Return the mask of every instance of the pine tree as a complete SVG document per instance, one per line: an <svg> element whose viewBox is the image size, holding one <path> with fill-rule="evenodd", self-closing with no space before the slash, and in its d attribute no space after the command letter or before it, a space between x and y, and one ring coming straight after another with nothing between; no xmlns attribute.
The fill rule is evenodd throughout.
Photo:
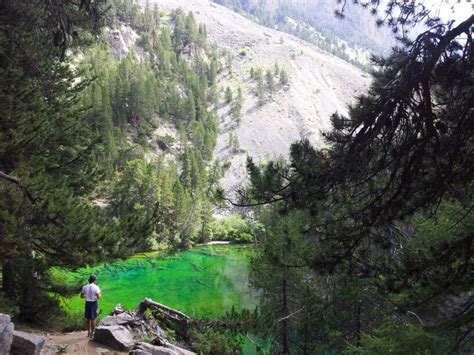
<svg viewBox="0 0 474 355"><path fill-rule="evenodd" d="M229 75L233 76L232 75L233 73L232 68L233 62L233 58L231 54L232 53L228 53L226 57L228 72L229 70Z"/></svg>
<svg viewBox="0 0 474 355"><path fill-rule="evenodd" d="M179 54L184 47L188 44L189 39L186 28L186 24L184 15L181 9L174 10L173 17L174 25L173 38L174 50L176 54Z"/></svg>
<svg viewBox="0 0 474 355"><path fill-rule="evenodd" d="M275 84L274 83L273 75L271 71L269 69L266 71L265 78L266 84L270 93L273 93Z"/></svg>
<svg viewBox="0 0 474 355"><path fill-rule="evenodd" d="M208 75L209 84L212 85L216 83L217 74L218 70L218 65L216 60L211 60L210 66L209 70Z"/></svg>
<svg viewBox="0 0 474 355"><path fill-rule="evenodd" d="M231 111L231 117L238 126L241 122L242 115L243 101L243 94L242 89L239 85L237 92L237 96L233 102L232 104Z"/></svg>
<svg viewBox="0 0 474 355"><path fill-rule="evenodd" d="M190 11L186 17L185 23L186 35L186 44L194 42L196 43L199 42L199 33L198 29L193 13Z"/></svg>
<svg viewBox="0 0 474 355"><path fill-rule="evenodd" d="M280 84L284 85L288 85L289 81L288 75L286 71L282 68L280 71Z"/></svg>
<svg viewBox="0 0 474 355"><path fill-rule="evenodd" d="M160 26L160 12L157 4L154 4L153 9L153 14L154 26L155 28L159 28Z"/></svg>
<svg viewBox="0 0 474 355"><path fill-rule="evenodd" d="M230 87L227 87L225 91L225 103L228 104L231 102L232 102L233 96L232 91Z"/></svg>
<svg viewBox="0 0 474 355"><path fill-rule="evenodd" d="M275 76L279 76L280 74L280 67L278 63L276 62L275 61L274 68L274 74Z"/></svg>
<svg viewBox="0 0 474 355"><path fill-rule="evenodd" d="M187 112L187 116L189 117L189 121L194 121L196 118L196 111L195 100L192 92L191 91L188 95L186 108Z"/></svg>
<svg viewBox="0 0 474 355"><path fill-rule="evenodd" d="M300 317L290 311L289 321L302 331L293 335L309 333L300 340L292 337L292 327L271 332L281 345L277 352L285 352L288 337L296 353L305 353L299 346L315 346L307 352L321 353L329 349L362 354L386 352L389 348L406 353L426 352L455 353L470 349L472 341L465 338L470 325L473 311L469 302L462 302L460 314L446 305L446 301L469 294L473 280L468 271L473 254L465 248L471 244L472 232L468 232L472 222L473 130L468 123L471 109L468 93L473 92L474 82L465 75L472 66L472 45L458 38L469 33L474 23L474 16L454 27L439 25L434 32L425 32L404 49L399 49L388 58L379 60L380 69L370 90L352 106L348 117L335 114L332 118L332 130L325 135L331 150L317 150L306 140L291 146L289 165L270 162L260 168L248 161L251 186L248 191L252 203L273 203L274 220L279 221L290 215L298 214L303 218L299 228L285 235L296 237L285 249L286 255L277 254L283 249L276 232L269 233L273 238L262 239L262 251L257 258L275 275L281 275L276 265L302 271L301 275L295 275L291 278L312 287L293 300L292 305L303 305ZM266 285L264 275L261 288L274 288L264 295L273 300L282 294L283 286ZM325 326L323 330L311 336L311 318L323 320ZM430 326L425 323L426 310L430 310ZM458 270L456 277L449 277L453 270ZM320 348L310 339L318 339ZM343 342L350 342L345 350ZM451 51L455 47L464 50ZM319 299L319 303L307 299Z"/></svg>
<svg viewBox="0 0 474 355"><path fill-rule="evenodd" d="M66 0L61 2L47 2L42 6L29 2L22 3L11 1L2 4L2 30L0 34L2 65L0 80L1 119L0 124L0 226L2 236L0 246L0 261L3 265L4 291L19 307L20 317L34 321L56 304L44 290L65 292L64 287L56 289L47 271L53 266L76 266L101 259L105 253L100 249L108 246L108 242L103 238L97 216L101 212L89 201L89 195L103 170L95 164L98 141L103 138L99 134L102 122L92 122L86 119L80 98L89 82L85 80L75 84L78 74L67 60L66 51L72 44L73 34L88 31L97 25L99 20L94 14L101 13L104 1L83 1L80 7L76 2ZM89 244L89 253L76 246ZM97 90L98 95L103 96L102 90ZM78 44L83 37L76 38Z"/></svg>
<svg viewBox="0 0 474 355"><path fill-rule="evenodd" d="M257 94L259 105L263 105L265 97L264 94L264 87L263 80L260 76L259 79L257 82Z"/></svg>

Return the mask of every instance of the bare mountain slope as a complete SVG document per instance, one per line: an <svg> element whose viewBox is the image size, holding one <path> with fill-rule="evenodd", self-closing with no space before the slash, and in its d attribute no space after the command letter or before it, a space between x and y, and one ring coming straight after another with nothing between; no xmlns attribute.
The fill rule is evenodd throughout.
<svg viewBox="0 0 474 355"><path fill-rule="evenodd" d="M221 182L228 194L245 181L245 162L247 154L258 161L288 155L291 143L306 137L317 146L323 145L320 132L329 129L329 116L335 112L345 112L348 104L356 95L366 90L369 82L368 76L358 69L340 59L325 52L314 46L285 33L263 27L224 7L204 0L149 0L152 6L155 2L163 11L179 7L186 11L193 11L197 20L206 25L209 39L220 47L228 49L233 56L232 76L224 70L219 83L223 92L225 87L230 86L235 92L239 85L243 88L245 100L241 125L237 127L230 119L227 106L219 109L220 129L216 152L217 159L232 163ZM272 69L276 62L289 73L289 87L279 86L273 95L269 95L263 105L259 105L254 93L255 83L249 77L250 67L255 66ZM227 143L230 132L237 135L240 145L240 150L237 154ZM240 55L242 49L246 49L246 55Z"/></svg>

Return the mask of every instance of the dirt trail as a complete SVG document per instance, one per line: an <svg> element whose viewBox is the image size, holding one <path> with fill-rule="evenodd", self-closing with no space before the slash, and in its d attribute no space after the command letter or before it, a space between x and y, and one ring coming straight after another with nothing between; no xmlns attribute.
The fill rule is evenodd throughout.
<svg viewBox="0 0 474 355"><path fill-rule="evenodd" d="M64 333L41 334L47 336L47 341L41 352L41 355L49 355L65 353L70 354L93 355L104 355L127 354L127 352L121 352L111 349L106 346L90 340L87 336L87 331L76 331L78 332Z"/></svg>

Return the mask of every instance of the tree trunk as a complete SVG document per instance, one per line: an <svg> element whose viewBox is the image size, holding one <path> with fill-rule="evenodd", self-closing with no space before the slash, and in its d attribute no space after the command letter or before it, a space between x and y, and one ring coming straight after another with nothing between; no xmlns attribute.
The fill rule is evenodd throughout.
<svg viewBox="0 0 474 355"><path fill-rule="evenodd" d="M357 316L356 335L356 343L357 347L360 347L361 345L361 314L362 302L360 301L358 301L357 310Z"/></svg>
<svg viewBox="0 0 474 355"><path fill-rule="evenodd" d="M2 265L2 288L6 297L10 299L14 298L14 280L13 267L10 261L6 260Z"/></svg>
<svg viewBox="0 0 474 355"><path fill-rule="evenodd" d="M282 320L282 353L285 354L289 354L288 328L288 318L286 318ZM282 306L282 314L285 316L290 313L288 311L287 289L287 285L286 274L285 276L282 285L282 295L283 299Z"/></svg>

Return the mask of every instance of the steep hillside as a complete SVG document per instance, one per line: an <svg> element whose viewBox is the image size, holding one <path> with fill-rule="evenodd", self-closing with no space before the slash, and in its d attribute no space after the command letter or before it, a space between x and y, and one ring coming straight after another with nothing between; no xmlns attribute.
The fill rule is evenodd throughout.
<svg viewBox="0 0 474 355"><path fill-rule="evenodd" d="M394 37L389 28L377 26L376 21L380 16L371 16L369 11L351 1L346 2L344 10L345 17L343 21L335 17L335 12L341 10L342 4L334 0L213 0L214 2L225 5L256 17L261 23L271 27L282 28L296 34L300 37L306 37L310 34L303 26L308 26L325 36L329 45L333 44L338 39L344 40L348 45L361 47L367 49L376 54L380 54L389 50L394 43ZM299 28L289 29L287 22L288 17L299 22Z"/></svg>
<svg viewBox="0 0 474 355"><path fill-rule="evenodd" d="M246 18L224 7L205 0L190 1L184 0L151 0L150 4L157 4L162 10L170 10L177 7L182 7L184 11L194 11L197 21L206 24L209 41L229 51L232 58L231 74L228 67L222 68L220 81L221 93L227 87L231 88L235 96L238 86L242 87L244 95L241 124L237 125L229 115L229 105L222 104L218 111L220 131L216 148L217 158L229 166L221 182L225 190L230 194L245 181L245 157L250 156L260 161L281 155L286 156L292 142L305 138L309 139L316 145L323 146L320 132L329 128L329 116L335 112L345 112L348 103L358 94L362 93L367 87L370 79L363 72L340 59L325 52L316 47L290 35L258 25ZM289 75L289 85L277 85L273 94L266 92L262 105L255 95L255 81L250 78L250 68L273 69L276 62ZM231 147L229 143L229 134L237 136L239 148Z"/></svg>

